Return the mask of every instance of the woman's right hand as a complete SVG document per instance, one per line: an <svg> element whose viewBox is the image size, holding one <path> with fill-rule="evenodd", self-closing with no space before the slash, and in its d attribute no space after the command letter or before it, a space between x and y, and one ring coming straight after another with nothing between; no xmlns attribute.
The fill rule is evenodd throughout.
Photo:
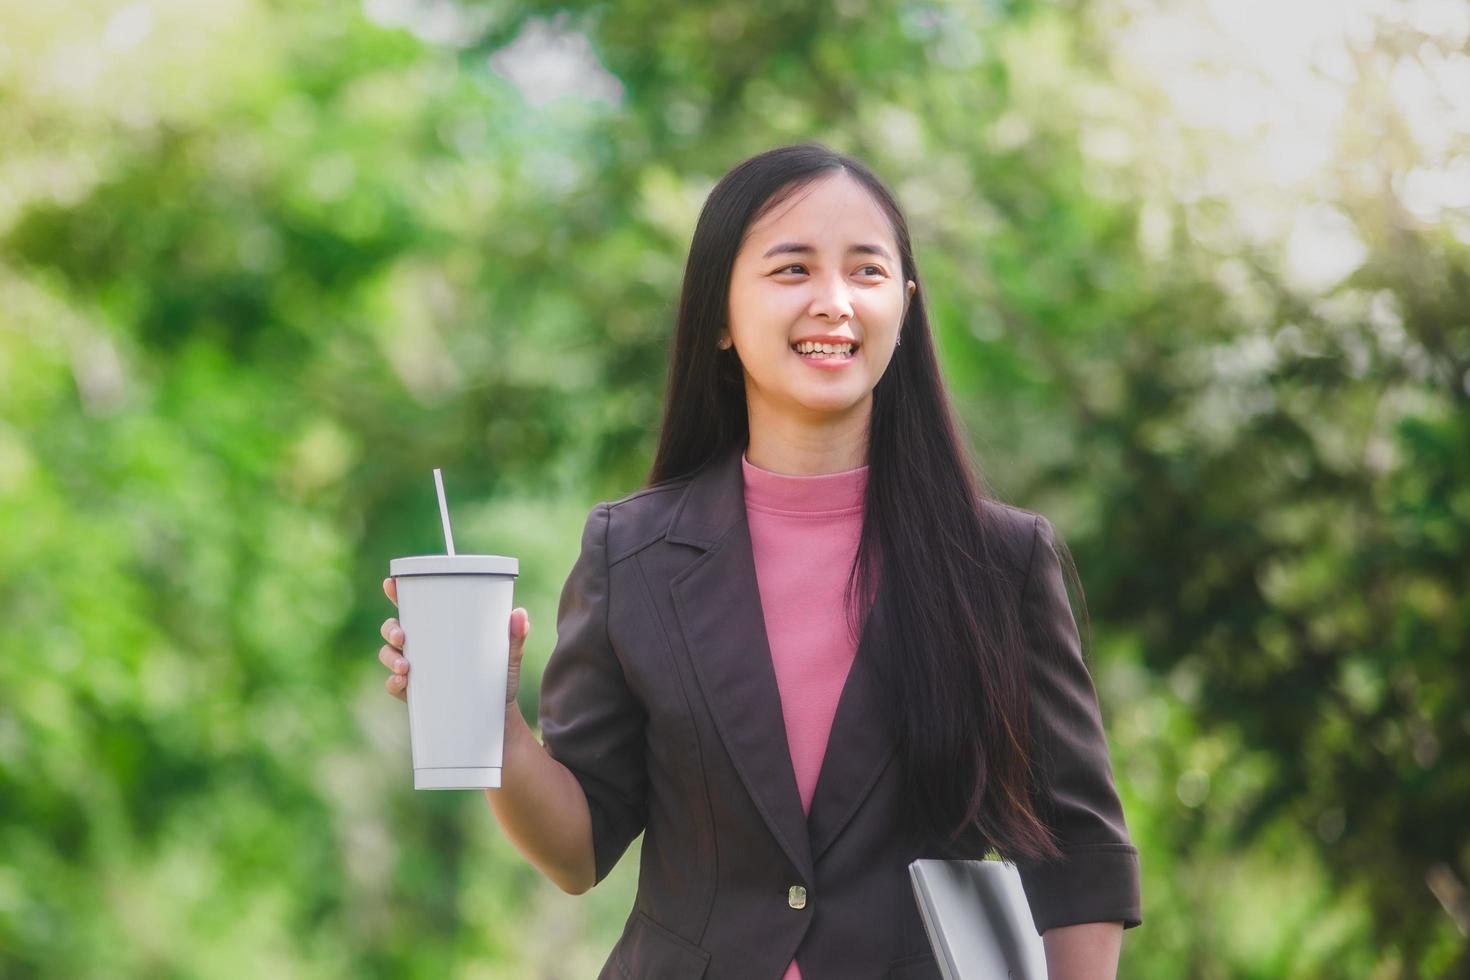
<svg viewBox="0 0 1470 980"><path fill-rule="evenodd" d="M380 632L386 643L379 650L379 661L392 672L384 683L388 693L401 701L406 701L409 664L403 653L404 635L398 620L393 616L383 622ZM507 706L514 704L517 696L525 639L529 632L529 614L524 608L517 607L511 611L509 626L509 659L506 698ZM390 577L383 581L384 593L397 606L396 581Z"/></svg>

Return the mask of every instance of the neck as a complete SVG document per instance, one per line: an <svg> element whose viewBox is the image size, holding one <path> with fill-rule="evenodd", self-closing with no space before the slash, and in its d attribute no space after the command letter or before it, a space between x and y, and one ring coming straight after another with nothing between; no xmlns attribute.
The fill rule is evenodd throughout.
<svg viewBox="0 0 1470 980"><path fill-rule="evenodd" d="M844 472L866 465L871 399L870 395L846 413L815 413L803 416L775 412L755 399L748 399L749 442L745 455L750 464L775 473L794 475L820 475Z"/></svg>

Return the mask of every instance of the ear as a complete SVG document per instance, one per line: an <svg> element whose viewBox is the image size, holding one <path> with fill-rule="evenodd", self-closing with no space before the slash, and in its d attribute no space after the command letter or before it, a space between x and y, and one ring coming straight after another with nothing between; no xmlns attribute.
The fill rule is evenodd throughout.
<svg viewBox="0 0 1470 980"><path fill-rule="evenodd" d="M916 290L917 285L914 280L908 280L907 285L903 310L900 319L900 325L906 318L907 312L912 298Z"/></svg>

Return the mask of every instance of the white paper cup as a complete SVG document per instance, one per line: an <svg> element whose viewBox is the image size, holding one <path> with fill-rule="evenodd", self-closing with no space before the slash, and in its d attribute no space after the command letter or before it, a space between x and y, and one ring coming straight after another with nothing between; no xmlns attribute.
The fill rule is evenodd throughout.
<svg viewBox="0 0 1470 980"><path fill-rule="evenodd" d="M404 654L410 665L407 695L415 789L455 789L498 788L501 784L509 644L509 624L518 559L491 555L434 555L391 559L389 572L396 582L398 615L405 637Z"/></svg>

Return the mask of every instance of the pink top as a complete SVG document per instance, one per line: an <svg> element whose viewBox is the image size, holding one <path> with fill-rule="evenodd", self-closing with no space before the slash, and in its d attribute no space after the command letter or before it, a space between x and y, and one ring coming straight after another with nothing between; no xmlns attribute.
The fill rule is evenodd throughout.
<svg viewBox="0 0 1470 980"><path fill-rule="evenodd" d="M849 634L842 600L846 582L859 543L868 466L833 474L802 476L780 474L754 466L742 455L745 501L759 589L772 660L779 689L786 734L803 810L808 814L838 701L856 650L856 637ZM800 971L793 959L782 980L800 980Z"/></svg>

